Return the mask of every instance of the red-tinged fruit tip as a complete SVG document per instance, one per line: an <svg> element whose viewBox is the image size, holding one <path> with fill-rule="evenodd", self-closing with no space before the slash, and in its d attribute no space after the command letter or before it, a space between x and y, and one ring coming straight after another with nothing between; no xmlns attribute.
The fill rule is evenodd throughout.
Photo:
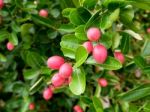
<svg viewBox="0 0 150 112"><path fill-rule="evenodd" d="M29 110L34 110L35 108L35 104L34 103L30 103L29 106Z"/></svg>

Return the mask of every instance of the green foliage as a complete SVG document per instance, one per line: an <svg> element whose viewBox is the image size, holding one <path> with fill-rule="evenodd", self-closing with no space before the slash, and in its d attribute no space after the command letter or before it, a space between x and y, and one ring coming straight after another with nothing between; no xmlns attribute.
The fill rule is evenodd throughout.
<svg viewBox="0 0 150 112"><path fill-rule="evenodd" d="M0 112L30 112L28 107L31 102L35 102L35 110L32 112L63 112L73 112L73 106L79 104L85 112L150 112L150 33L146 32L146 28L150 28L150 0L22 0L24 1L16 0L4 0L4 7L0 11ZM53 98L46 102L42 97L42 93L45 88L52 85L51 79L56 70L53 70L47 67L47 59L55 54L64 57L65 61L72 64L73 68L72 80L69 85L65 84L61 87L55 88ZM102 35L98 41L92 42L93 46L98 44L102 44L107 48L108 54L106 61L102 64L98 64L93 58L92 53L88 54L87 50L81 45L86 41L88 41L87 34L87 30L91 27L96 27L100 29ZM125 55L125 63L121 64L114 56L114 51L120 50ZM104 88L100 87L98 83L98 78L105 78L108 82L108 86ZM48 17L41 17L38 12L42 9L46 9L48 12ZM6 46L7 42L13 43L15 47L12 51L8 51Z"/></svg>

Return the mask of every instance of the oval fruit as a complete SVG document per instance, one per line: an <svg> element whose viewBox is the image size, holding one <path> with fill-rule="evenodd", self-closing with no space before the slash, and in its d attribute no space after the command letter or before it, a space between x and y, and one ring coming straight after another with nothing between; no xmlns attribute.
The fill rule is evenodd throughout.
<svg viewBox="0 0 150 112"><path fill-rule="evenodd" d="M93 57L97 63L102 64L104 63L107 58L107 51L106 47L100 44L99 44L95 46L93 50Z"/></svg>
<svg viewBox="0 0 150 112"><path fill-rule="evenodd" d="M98 80L98 84L102 87L106 87L108 84L107 80L104 78L99 78Z"/></svg>
<svg viewBox="0 0 150 112"><path fill-rule="evenodd" d="M10 42L8 42L7 45L6 45L8 50L11 51L14 49L14 44Z"/></svg>
<svg viewBox="0 0 150 112"><path fill-rule="evenodd" d="M87 36L90 41L98 41L99 40L101 36L101 32L100 32L99 28L93 27L91 28L89 28L87 32Z"/></svg>
<svg viewBox="0 0 150 112"><path fill-rule="evenodd" d="M57 70L59 69L61 65L63 65L65 61L64 58L63 58L60 56L53 56L49 58L48 58L47 62L47 66L52 69Z"/></svg>
<svg viewBox="0 0 150 112"><path fill-rule="evenodd" d="M51 80L54 87L59 87L63 85L65 81L65 79L61 77L60 77L59 73L58 73L54 74L54 75Z"/></svg>
<svg viewBox="0 0 150 112"><path fill-rule="evenodd" d="M49 87L47 88L43 91L43 98L46 100L50 100L52 98L53 94L53 92L51 88Z"/></svg>
<svg viewBox="0 0 150 112"><path fill-rule="evenodd" d="M39 16L47 18L45 17L48 17L48 11L44 9L41 9L39 12Z"/></svg>
<svg viewBox="0 0 150 112"><path fill-rule="evenodd" d="M72 74L73 70L71 65L69 63L65 63L60 67L59 72L59 73L62 78L69 78Z"/></svg>
<svg viewBox="0 0 150 112"><path fill-rule="evenodd" d="M123 54L119 51L115 51L114 53L114 57L119 61L120 61L121 65L122 64L125 62L125 58Z"/></svg>

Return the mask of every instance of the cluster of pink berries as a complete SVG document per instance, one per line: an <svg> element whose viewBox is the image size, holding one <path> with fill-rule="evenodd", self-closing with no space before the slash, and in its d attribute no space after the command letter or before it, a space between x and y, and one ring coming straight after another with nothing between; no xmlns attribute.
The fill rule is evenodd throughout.
<svg viewBox="0 0 150 112"><path fill-rule="evenodd" d="M89 28L87 32L87 36L89 40L89 41L83 43L83 45L86 49L89 54L92 52L93 57L97 63L102 64L104 63L107 58L108 55L107 50L105 46L101 44L97 44L97 45L93 47L92 41L93 42L94 42L98 41L101 37L101 32L98 28L94 27L90 28ZM125 60L124 55L119 51L115 51L114 54L115 58L117 59L123 64Z"/></svg>
<svg viewBox="0 0 150 112"><path fill-rule="evenodd" d="M48 100L52 97L54 88L60 87L64 84L68 84L70 83L73 70L72 66L68 63L65 63L65 61L63 57L59 56L53 56L49 58L48 58L47 62L47 66L51 69L56 70L58 70L58 72L54 74L51 80L52 84L53 85L49 87L44 90L43 94L43 98L46 100Z"/></svg>

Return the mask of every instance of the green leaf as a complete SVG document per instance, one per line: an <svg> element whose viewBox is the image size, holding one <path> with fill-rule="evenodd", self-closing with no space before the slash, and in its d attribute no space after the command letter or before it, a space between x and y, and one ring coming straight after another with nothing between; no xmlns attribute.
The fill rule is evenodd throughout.
<svg viewBox="0 0 150 112"><path fill-rule="evenodd" d="M89 19L91 16L90 12L84 8L82 7L77 8L76 10L74 10L71 12L69 17L72 24L76 25L80 25L86 23Z"/></svg>
<svg viewBox="0 0 150 112"><path fill-rule="evenodd" d="M9 37L9 32L6 30L1 29L0 32L0 42L4 41L5 39Z"/></svg>
<svg viewBox="0 0 150 112"><path fill-rule="evenodd" d="M7 59L4 55L0 53L0 62L6 62L7 60Z"/></svg>
<svg viewBox="0 0 150 112"><path fill-rule="evenodd" d="M29 66L33 68L40 68L42 64L43 66L44 62L44 61L42 56L36 52L32 52L30 50L27 54L26 58L26 62L28 65Z"/></svg>
<svg viewBox="0 0 150 112"><path fill-rule="evenodd" d="M97 64L93 58L91 57L88 58L86 62L87 64L98 65L102 67L107 70L117 70L121 68L122 68L122 64L116 59L112 57L108 56L107 59L104 64Z"/></svg>
<svg viewBox="0 0 150 112"><path fill-rule="evenodd" d="M116 33L112 33L112 48L113 50L119 47L119 44L120 46L122 36L119 35L121 34L114 32Z"/></svg>
<svg viewBox="0 0 150 112"><path fill-rule="evenodd" d="M43 18L43 17L36 15L32 15L31 17L33 21L42 25L46 26L55 30L56 30L56 25L57 25L56 21L51 19L51 20L47 18Z"/></svg>
<svg viewBox="0 0 150 112"><path fill-rule="evenodd" d="M104 0L103 3L104 6L107 7L112 10L113 9L120 7L121 7L125 4L125 0Z"/></svg>
<svg viewBox="0 0 150 112"><path fill-rule="evenodd" d="M59 27L58 31L62 34L69 33L71 33L75 31L75 26L73 24L69 23L70 24L63 24Z"/></svg>
<svg viewBox="0 0 150 112"><path fill-rule="evenodd" d="M84 0L83 6L89 9L93 9L96 5L96 2L97 4L98 0Z"/></svg>
<svg viewBox="0 0 150 112"><path fill-rule="evenodd" d="M18 45L18 38L15 32L12 32L9 37L9 41L13 43L14 45Z"/></svg>
<svg viewBox="0 0 150 112"><path fill-rule="evenodd" d="M78 39L83 40L87 40L87 38L85 30L85 26L83 25L78 26L75 30L75 35Z"/></svg>
<svg viewBox="0 0 150 112"><path fill-rule="evenodd" d="M134 59L135 64L139 67L142 68L143 68L147 65L146 62L146 61L143 57L139 56L135 56Z"/></svg>
<svg viewBox="0 0 150 112"><path fill-rule="evenodd" d="M74 8L66 8L62 11L62 15L65 17L69 18L70 13L74 10L76 9Z"/></svg>
<svg viewBox="0 0 150 112"><path fill-rule="evenodd" d="M129 42L130 44L130 35L126 33L121 33L122 37L120 48L121 48L122 53L124 53L124 54L128 53L130 46Z"/></svg>
<svg viewBox="0 0 150 112"><path fill-rule="evenodd" d="M19 25L17 25L14 21L13 23L12 21L11 26L13 30L13 31L18 32L22 31L21 30Z"/></svg>
<svg viewBox="0 0 150 112"><path fill-rule="evenodd" d="M34 78L39 76L40 72L40 70L36 69L25 69L23 72L24 78L29 80L34 79Z"/></svg>
<svg viewBox="0 0 150 112"><path fill-rule="evenodd" d="M103 34L100 40L100 44L101 42L108 50L112 45L112 37L113 35L109 32L104 34Z"/></svg>
<svg viewBox="0 0 150 112"><path fill-rule="evenodd" d="M76 62L74 66L74 67L78 67L82 65L84 63L88 56L88 53L86 49L82 46L81 46L77 48L75 55Z"/></svg>
<svg viewBox="0 0 150 112"><path fill-rule="evenodd" d="M100 13L100 11L97 11L96 13L92 15L92 16L88 21L85 26L85 30L87 30L89 27L94 26L99 27L101 18Z"/></svg>
<svg viewBox="0 0 150 112"><path fill-rule="evenodd" d="M64 56L74 59L75 58L75 54L76 50L79 46L80 45L80 41L74 36L76 35L70 34L63 36L61 42L60 42L62 53L63 51Z"/></svg>
<svg viewBox="0 0 150 112"><path fill-rule="evenodd" d="M103 30L110 28L112 26L113 22L114 22L118 19L120 11L120 9L118 9L114 10L111 14L105 14L102 18L100 24L100 28L105 29Z"/></svg>
<svg viewBox="0 0 150 112"><path fill-rule="evenodd" d="M75 68L73 74L71 84L70 82L69 87L72 93L76 95L80 95L80 94L84 93L86 85L86 79L84 71L82 68Z"/></svg>
<svg viewBox="0 0 150 112"><path fill-rule="evenodd" d="M150 87L141 87L143 88L133 89L125 93L120 94L118 97L120 100L127 101L129 102L138 100L146 96L149 96L150 94Z"/></svg>
<svg viewBox="0 0 150 112"><path fill-rule="evenodd" d="M97 112L103 112L103 108L102 104L100 100L101 99L95 96L94 95L92 99L94 107L96 111Z"/></svg>
<svg viewBox="0 0 150 112"><path fill-rule="evenodd" d="M141 53L142 56L150 56L150 40L147 39L144 44L144 46Z"/></svg>
<svg viewBox="0 0 150 112"><path fill-rule="evenodd" d="M148 74L150 74L150 66L145 66L147 67L142 68L143 73Z"/></svg>
<svg viewBox="0 0 150 112"><path fill-rule="evenodd" d="M80 99L81 101L87 104L93 103L92 102L92 101L89 97L83 96L81 96Z"/></svg>

